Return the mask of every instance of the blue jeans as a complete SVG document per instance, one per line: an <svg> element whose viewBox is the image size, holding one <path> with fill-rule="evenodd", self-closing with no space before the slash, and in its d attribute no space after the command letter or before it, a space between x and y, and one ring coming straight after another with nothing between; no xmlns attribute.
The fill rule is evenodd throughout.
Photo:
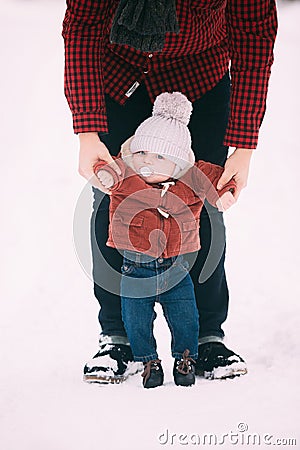
<svg viewBox="0 0 300 450"><path fill-rule="evenodd" d="M172 338L171 344L172 356L177 359L181 358L184 351L188 349L192 358L196 360L198 349L199 319L193 284L185 261L182 256L167 258L155 258L143 254L124 250L121 284L121 297L122 317L127 335L131 346L135 361L146 362L158 358L156 347L156 341L153 334L153 323L156 317L154 306L155 302L159 302L162 306L164 315L168 324Z"/></svg>

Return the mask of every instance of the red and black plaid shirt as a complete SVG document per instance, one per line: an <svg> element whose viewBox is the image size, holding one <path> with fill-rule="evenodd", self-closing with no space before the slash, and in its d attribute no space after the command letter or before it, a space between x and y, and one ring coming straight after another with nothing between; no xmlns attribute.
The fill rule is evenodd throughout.
<svg viewBox="0 0 300 450"><path fill-rule="evenodd" d="M145 53L128 47L109 43L110 28L119 1L91 0L67 0L67 9L63 24L63 35L65 42L65 91L73 116L75 133L92 131L101 132L108 132L104 97L104 93L108 94L120 104L124 104L130 94L130 89L136 82L145 84L152 101L163 91L181 91L193 102L215 86L227 71L230 63L230 70L232 83L231 104L231 113L224 144L236 147L255 148L257 144L258 132L264 115L268 82L273 61L273 49L277 28L276 4L274 0L177 0L176 5L180 34L167 33L165 45L161 52Z"/></svg>

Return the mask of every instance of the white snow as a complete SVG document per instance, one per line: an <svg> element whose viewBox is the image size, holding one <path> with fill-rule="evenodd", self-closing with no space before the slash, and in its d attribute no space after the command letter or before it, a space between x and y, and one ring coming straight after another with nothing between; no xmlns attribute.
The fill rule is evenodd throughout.
<svg viewBox="0 0 300 450"><path fill-rule="evenodd" d="M113 371L118 369L117 361L113 360L108 356L110 355L107 355L100 358L93 358L89 364L89 367L94 367L98 365L110 367L112 369L106 374L109 375L113 375Z"/></svg>
<svg viewBox="0 0 300 450"><path fill-rule="evenodd" d="M85 184L77 172L78 142L72 131L71 117L63 93L63 43L60 34L65 5L63 1L1 0L1 14L1 136L1 255L1 380L0 443L2 450L93 450L181 448L200 445L195 436L212 433L219 436L218 447L227 449L258 446L245 444L247 436L256 433L263 439L264 434L274 435L261 442L260 448L280 443L288 448L300 448L299 423L299 227L299 107L299 24L300 2L279 3L280 28L276 48L276 58L270 85L267 114L261 131L259 148L253 157L249 182L238 203L226 215L228 241L227 272L231 295L230 314L225 326L228 345L246 358L250 374L233 380L213 381L198 378L194 388L179 388L172 383L172 361L169 355L170 335L161 314L156 322L156 333L166 374L166 385L153 390L142 389L140 375L132 376L125 384L101 387L82 383L82 366L97 350L98 326L97 318L98 308L93 296L91 282L76 260L72 239L73 214L77 200ZM228 439L221 445L223 433L237 433L239 441ZM297 438L297 445L286 445L291 438ZM88 231L88 218L81 226Z"/></svg>

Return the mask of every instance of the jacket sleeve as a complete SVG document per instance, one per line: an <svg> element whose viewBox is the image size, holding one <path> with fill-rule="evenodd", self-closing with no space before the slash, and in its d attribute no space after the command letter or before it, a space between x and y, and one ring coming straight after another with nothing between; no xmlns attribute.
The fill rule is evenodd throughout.
<svg viewBox="0 0 300 450"><path fill-rule="evenodd" d="M121 159L114 158L116 163L120 169L121 170L121 174L119 175L107 162L103 161L102 160L95 164L94 168L94 172L97 176L97 174L100 170L104 170L110 173L113 177L114 183L112 187L110 189L111 192L117 191L122 185L125 177L125 173L126 169L125 164Z"/></svg>
<svg viewBox="0 0 300 450"><path fill-rule="evenodd" d="M196 162L194 166L191 170L191 187L198 196L204 200L206 198L212 206L216 207L216 202L225 192L230 191L234 193L236 189L236 183L234 180L230 180L221 190L217 190L217 184L220 178L224 171L224 168L220 166L201 160Z"/></svg>
<svg viewBox="0 0 300 450"><path fill-rule="evenodd" d="M103 77L101 68L102 36L109 2L101 0L67 0L67 8L63 23L63 35L65 46L65 72L64 76L65 92L66 97L73 116L73 125L75 133L84 132L107 132L107 122L104 98Z"/></svg>
<svg viewBox="0 0 300 450"><path fill-rule="evenodd" d="M265 113L267 91L273 57L273 50L277 29L277 16L275 0L228 0L227 7L227 26L231 66L230 71L232 84L230 106L230 116L224 144L235 147L250 148L256 148L257 144L259 129Z"/></svg>

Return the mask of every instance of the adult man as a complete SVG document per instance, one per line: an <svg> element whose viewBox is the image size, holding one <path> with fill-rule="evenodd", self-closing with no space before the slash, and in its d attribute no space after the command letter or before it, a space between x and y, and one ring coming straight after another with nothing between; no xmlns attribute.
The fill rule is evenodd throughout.
<svg viewBox="0 0 300 450"><path fill-rule="evenodd" d="M182 91L193 103L193 113L190 124L193 146L196 158L226 166L219 187L233 177L237 183L236 199L246 184L252 152L257 147L258 131L264 115L267 89L273 57L273 48L277 26L275 1L271 0L240 2L236 0L194 0L138 1L128 0L116 1L68 0L63 30L66 54L65 91L73 116L75 133L79 133L80 143L79 172L96 186L98 182L93 175L93 166L100 159L110 162L119 151L121 143L131 136L141 121L150 116L153 102L156 96L163 91ZM224 269L225 251L225 235L222 215L208 206L201 216L201 236L202 248L191 271L200 318L199 355L197 362L197 373L212 378L224 378L246 373L246 365L241 357L225 347L222 341L224 336L221 326L228 314L228 291ZM106 247L109 197L103 199L98 190L94 189L95 200L92 221L92 235L94 290L100 305L99 321L102 329L99 351L85 367L85 380L101 382L120 382L137 370L129 347L121 317L117 286L119 281L111 269L119 271L122 257L114 250ZM200 278L211 248L223 249L208 277ZM237 148L227 160L228 145ZM212 229L217 238L211 245ZM230 63L231 87L228 73Z"/></svg>

